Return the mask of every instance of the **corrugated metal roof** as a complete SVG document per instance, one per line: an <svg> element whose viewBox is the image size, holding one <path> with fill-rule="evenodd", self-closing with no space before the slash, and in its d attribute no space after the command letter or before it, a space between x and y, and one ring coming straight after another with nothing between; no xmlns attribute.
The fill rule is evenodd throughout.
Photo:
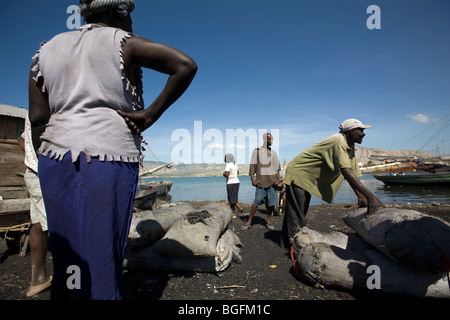
<svg viewBox="0 0 450 320"><path fill-rule="evenodd" d="M0 115L4 115L8 116L21 118L25 119L26 118L28 114L28 110L23 108L11 106L3 104L0 104Z"/></svg>

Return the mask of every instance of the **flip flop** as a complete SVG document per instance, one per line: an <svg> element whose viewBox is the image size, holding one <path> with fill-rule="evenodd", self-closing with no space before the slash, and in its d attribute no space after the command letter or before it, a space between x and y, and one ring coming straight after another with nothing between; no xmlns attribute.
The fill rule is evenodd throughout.
<svg viewBox="0 0 450 320"><path fill-rule="evenodd" d="M50 287L51 286L52 276L50 276L48 281L42 284L34 286L31 286L28 290L26 294L27 297L31 297L40 293L44 291Z"/></svg>

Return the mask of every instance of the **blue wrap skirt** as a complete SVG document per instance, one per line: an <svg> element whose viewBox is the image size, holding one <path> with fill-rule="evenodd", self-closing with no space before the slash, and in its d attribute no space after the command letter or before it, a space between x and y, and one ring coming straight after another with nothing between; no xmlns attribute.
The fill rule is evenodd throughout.
<svg viewBox="0 0 450 320"><path fill-rule="evenodd" d="M82 152L77 161L73 163L69 152L62 161L40 156L38 161L40 181L48 220L49 247L52 254L54 270L52 285L52 298L75 297L87 297L94 300L114 300L121 299L122 266L132 214L134 197L138 179L139 163L99 161L96 157L88 164L85 156Z"/></svg>

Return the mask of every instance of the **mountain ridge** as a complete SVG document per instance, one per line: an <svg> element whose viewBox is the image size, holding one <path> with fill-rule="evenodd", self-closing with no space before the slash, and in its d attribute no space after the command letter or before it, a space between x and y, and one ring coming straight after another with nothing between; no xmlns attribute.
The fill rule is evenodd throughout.
<svg viewBox="0 0 450 320"><path fill-rule="evenodd" d="M432 159L437 157L431 153L415 150L385 150L377 148L367 148L359 146L358 145L356 153L358 161L363 167L369 164L374 165L384 164L386 160L401 161L423 159ZM225 163L217 164L209 164L205 163L201 164L187 164L181 163L170 169L165 168L155 172L151 175L165 178L170 177L197 177L218 176L222 176L225 167ZM144 161L141 172L145 172L163 164L165 162L155 161ZM248 175L249 169L249 164L238 164L240 175ZM286 159L280 158L281 165L289 163Z"/></svg>

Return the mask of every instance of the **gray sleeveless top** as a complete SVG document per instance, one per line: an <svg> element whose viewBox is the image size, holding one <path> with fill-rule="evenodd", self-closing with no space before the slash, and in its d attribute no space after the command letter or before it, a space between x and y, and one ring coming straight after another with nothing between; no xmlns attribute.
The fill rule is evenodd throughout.
<svg viewBox="0 0 450 320"><path fill-rule="evenodd" d="M128 112L143 109L141 71L138 67L138 77L135 81L136 85L131 85L125 74L122 47L131 34L120 29L105 27L93 24L84 26L78 30L59 34L48 42L42 44L40 49L33 58L32 70L37 72L35 80L43 80L42 91L48 92L51 117L41 138L42 142L39 153L45 156L55 157L60 160L71 150L73 163L77 160L81 152L85 153L88 163L94 156L104 161L140 162L141 154L141 136L132 134L125 121L115 110L119 109Z"/></svg>

